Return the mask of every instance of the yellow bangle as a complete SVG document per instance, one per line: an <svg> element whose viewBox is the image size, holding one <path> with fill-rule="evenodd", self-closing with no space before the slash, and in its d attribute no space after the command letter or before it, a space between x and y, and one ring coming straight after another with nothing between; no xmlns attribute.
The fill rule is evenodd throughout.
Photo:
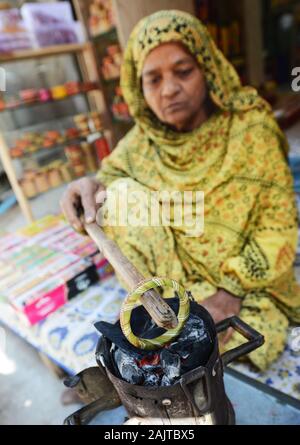
<svg viewBox="0 0 300 445"><path fill-rule="evenodd" d="M188 294L180 284L174 280L166 278L154 277L154 278L143 281L134 291L129 294L123 303L120 314L120 321L122 332L129 342L134 346L141 349L150 350L158 349L168 343L179 335L184 326L185 323L189 316L190 310L190 302ZM174 289L178 295L180 304L177 317L178 319L178 325L173 329L167 331L163 334L153 339L140 338L133 334L131 327L131 313L139 299L145 292L151 289L157 288L158 287L170 287Z"/></svg>

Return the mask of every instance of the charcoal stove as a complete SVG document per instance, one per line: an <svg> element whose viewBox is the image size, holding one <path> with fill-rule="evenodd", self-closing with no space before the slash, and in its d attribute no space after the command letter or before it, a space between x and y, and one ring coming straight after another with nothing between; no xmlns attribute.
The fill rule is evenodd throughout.
<svg viewBox="0 0 300 445"><path fill-rule="evenodd" d="M132 384L122 378L115 362L113 351L116 343L130 353L138 350L128 342L122 332L120 321L113 325L103 322L96 323L95 327L103 333L96 348L96 359L98 366L99 384L105 384L107 405L103 399L103 394L97 399L97 392L101 391L94 378L94 398L91 398L92 403L67 418L65 423L70 425L87 423L93 416L102 410L124 405L129 417L127 424L157 424L178 425L182 424L199 425L230 425L235 424L235 414L231 403L226 394L223 378L224 366L259 347L265 341L261 335L237 317L233 316L215 325L207 309L192 301L190 302L191 313L196 314L203 320L211 341L206 347L200 360L196 361L197 365L181 375L177 382L170 386L147 386ZM245 344L220 355L217 335L230 327L233 328L248 340ZM135 335L141 335L145 324L147 313L143 307L139 306L132 311L131 323L135 328ZM81 387L82 393L82 380L83 372L80 379L77 375L68 380L68 386L76 388ZM175 298L166 300L174 311L178 312L178 300ZM84 388L88 390L85 382ZM137 319L141 322L136 324Z"/></svg>

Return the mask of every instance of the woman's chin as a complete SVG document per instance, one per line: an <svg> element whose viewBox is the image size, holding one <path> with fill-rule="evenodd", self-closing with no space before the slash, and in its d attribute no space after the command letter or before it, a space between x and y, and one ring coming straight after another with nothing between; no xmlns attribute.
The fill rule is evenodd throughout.
<svg viewBox="0 0 300 445"><path fill-rule="evenodd" d="M179 131L185 128L187 124L187 119L173 119L169 118L164 121L167 125L168 125L175 128L178 132Z"/></svg>

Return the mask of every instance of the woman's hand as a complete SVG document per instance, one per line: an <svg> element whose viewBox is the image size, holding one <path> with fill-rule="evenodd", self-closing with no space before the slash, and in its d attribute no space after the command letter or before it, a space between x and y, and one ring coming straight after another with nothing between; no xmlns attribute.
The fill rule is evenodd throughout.
<svg viewBox="0 0 300 445"><path fill-rule="evenodd" d="M86 223L94 222L96 218L96 212L105 199L105 186L94 178L85 177L74 181L69 184L60 202L61 209L69 222L77 231L83 231L83 226L82 222L78 216L77 208L82 207Z"/></svg>
<svg viewBox="0 0 300 445"><path fill-rule="evenodd" d="M217 323L229 317L239 314L241 307L242 300L238 297L234 296L228 292L220 288L214 295L204 300L204 301L200 304L206 308L212 317L215 323ZM233 329L231 327L221 340L224 344L229 341L233 333Z"/></svg>

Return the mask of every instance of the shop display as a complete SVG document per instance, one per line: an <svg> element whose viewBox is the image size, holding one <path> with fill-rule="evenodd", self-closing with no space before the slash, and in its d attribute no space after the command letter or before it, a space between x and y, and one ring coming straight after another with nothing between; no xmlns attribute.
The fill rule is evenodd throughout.
<svg viewBox="0 0 300 445"><path fill-rule="evenodd" d="M52 45L78 43L83 41L82 29L80 23L74 21L72 15L70 3L66 1L50 3L26 3L22 6L21 11L22 16L27 29L32 33L34 39L34 43L36 46L43 47Z"/></svg>
<svg viewBox="0 0 300 445"><path fill-rule="evenodd" d="M66 89L67 95L75 95L81 92L84 92L89 91L95 88L95 83L90 82L82 83L81 83L77 81L71 81L64 84L64 88Z"/></svg>
<svg viewBox="0 0 300 445"><path fill-rule="evenodd" d="M19 94L20 95L20 99L25 102L32 102L36 100L37 100L37 94L38 94L36 90L34 89L27 89L25 90L21 90Z"/></svg>
<svg viewBox="0 0 300 445"><path fill-rule="evenodd" d="M21 138L16 141L14 146L10 148L10 153L12 158L19 158L31 153L33 153L41 149L50 149L58 145L67 143L75 139L79 139L85 137L93 131L98 131L103 129L101 117L98 112L75 115L73 119L75 127L70 127L61 131L57 130L51 130L43 132L44 133L30 132L24 133Z"/></svg>
<svg viewBox="0 0 300 445"><path fill-rule="evenodd" d="M86 136L89 134L88 115L84 114L81 114L74 116L74 121L78 131L79 131L81 135Z"/></svg>
<svg viewBox="0 0 300 445"><path fill-rule="evenodd" d="M23 190L26 197L31 198L37 195L38 193L37 189L35 184L34 177L33 178L28 174L29 173L25 174L24 178L20 180L20 185Z"/></svg>
<svg viewBox="0 0 300 445"><path fill-rule="evenodd" d="M3 129L3 142L0 146L0 157L9 181L24 215L28 222L32 222L34 218L28 199L38 194L85 174L91 170L95 172L95 166L91 158L87 158L85 163L81 162L75 165L62 160L64 146L86 141L88 135L99 130L103 131L102 119L98 112L85 116L76 117L72 120L70 116L49 120L49 127L47 131L47 119L40 119L47 114L37 112L33 114L30 110L33 120L38 116L37 122L31 123L25 128L20 122L28 122L27 116L19 121L18 116L22 115L23 109L52 102L64 100L77 94L87 95L74 103L69 103L70 109L81 110L101 110L106 122L109 122L102 91L100 87L100 79L97 73L97 66L92 45L88 44L76 45L54 46L50 49L33 50L14 56L10 54L1 56L2 63L13 65L20 60L24 62L56 57L68 57L74 66L77 78L82 80L69 80L63 83L59 82L53 84L45 71L42 76L45 80L45 85L40 88L28 87L17 91L15 87L0 93L0 112L9 112L16 109L21 112L17 114L10 114L11 129ZM26 7L34 11L33 15L39 10L48 4L32 4L26 3ZM55 159L63 162L58 166L52 166L50 172L48 163ZM52 4L55 11L64 6L65 2ZM66 109L68 105L67 101L60 109ZM106 129L108 134L111 141L110 129ZM17 163L13 162L16 157L21 161ZM33 165L28 166L32 158L34 160ZM43 15L38 12L39 21ZM54 13L63 18L63 14ZM50 12L51 8L45 8Z"/></svg>
<svg viewBox="0 0 300 445"><path fill-rule="evenodd" d="M0 296L13 307L21 320L28 325L32 325L42 320L88 287L111 274L112 270L95 245L91 240L78 234L60 217L49 216L26 228L13 236L8 234L0 239Z"/></svg>
<svg viewBox="0 0 300 445"><path fill-rule="evenodd" d="M49 189L57 187L66 182L70 182L74 177L70 172L70 168L66 163L61 160L58 160L51 163L44 167L35 168L29 169L24 171L23 176L19 182L27 198L31 198L41 193L48 191Z"/></svg>
<svg viewBox="0 0 300 445"><path fill-rule="evenodd" d="M111 113L111 119L113 131L113 146L129 131L133 123L132 119L128 115L128 109L116 88L119 84L120 76L120 69L123 57L117 30L118 25L113 18L115 5L113 1L91 0L87 3L83 0L73 0L76 11L79 11L79 15L83 20L83 24L85 27L95 51L99 74L103 80L102 87L105 99ZM105 155L110 152L105 151Z"/></svg>
<svg viewBox="0 0 300 445"><path fill-rule="evenodd" d="M95 153L94 147L90 144L86 142L81 143L81 147L84 157L88 171L92 173L92 172L96 172L98 169L98 164Z"/></svg>
<svg viewBox="0 0 300 445"><path fill-rule="evenodd" d="M53 99L56 100L62 99L66 97L68 94L66 87L63 85L58 85L51 88L51 94Z"/></svg>
<svg viewBox="0 0 300 445"><path fill-rule="evenodd" d="M75 177L79 177L85 175L86 171L87 170L83 151L82 150L80 144L76 145L66 146L64 151L71 167L74 171Z"/></svg>
<svg viewBox="0 0 300 445"><path fill-rule="evenodd" d="M19 9L13 8L10 9L0 10L0 53L9 53L15 51L19 51L28 49L32 47L33 43L30 35L23 20Z"/></svg>
<svg viewBox="0 0 300 445"><path fill-rule="evenodd" d="M16 51L20 51L36 47L44 47L52 45L65 44L80 43L84 41L82 28L80 23L73 20L72 11L69 2L63 1L54 3L25 3L20 9L14 8L6 9L0 11L0 53L10 53Z"/></svg>
<svg viewBox="0 0 300 445"><path fill-rule="evenodd" d="M4 99L3 94L0 98L0 111L7 109L17 108L24 105L43 103L57 100L61 100L71 96L99 89L99 84L96 82L84 82L72 81L61 85L56 85L48 89L48 88L35 89L33 88L22 90L18 93L18 97L11 96Z"/></svg>
<svg viewBox="0 0 300 445"><path fill-rule="evenodd" d="M53 130L49 130L42 133L26 133L16 142L15 147L10 149L11 158L19 158L43 149L51 149L59 144L63 144L64 153L67 161L59 160L54 161L43 167L33 165L30 169L26 168L19 182L24 193L27 198L31 198L52 188L57 187L72 180L97 171L100 159L101 160L110 153L110 149L105 136L104 136L101 116L97 111L73 116L73 120L75 127L71 127L63 131ZM93 137L92 141L79 141L86 138ZM68 142L76 140L79 142L70 144Z"/></svg>
<svg viewBox="0 0 300 445"><path fill-rule="evenodd" d="M56 163L52 163L52 166L48 167L48 181L51 188L54 188L60 186L63 182L63 178L62 178L59 166L59 161L54 162Z"/></svg>
<svg viewBox="0 0 300 445"><path fill-rule="evenodd" d="M105 80L109 80L116 79L120 77L120 70L122 62L122 54L120 46L117 44L113 45L110 45L106 50L107 54L102 60L102 67L101 69L103 77Z"/></svg>
<svg viewBox="0 0 300 445"><path fill-rule="evenodd" d="M117 119L127 121L131 121L131 117L129 113L129 109L122 95L122 91L120 86L115 87L115 95L113 99L112 107L112 112L115 119Z"/></svg>
<svg viewBox="0 0 300 445"><path fill-rule="evenodd" d="M93 0L89 6L89 15L88 24L90 35L94 37L101 34L105 33L114 28L115 24L115 20L113 14L113 10L111 0Z"/></svg>
<svg viewBox="0 0 300 445"><path fill-rule="evenodd" d="M83 176L87 174L96 172L99 167L99 160L101 160L110 153L109 146L106 139L103 134L94 133L95 137L94 143L83 142L65 146L64 151L67 161L59 160L54 161L43 167L34 167L25 170L22 177L19 182L27 198L31 198L52 188L58 187L64 183L69 183L74 179Z"/></svg>
<svg viewBox="0 0 300 445"><path fill-rule="evenodd" d="M72 178L71 167L69 163L64 163L62 162L59 166L59 170L63 181L64 183L68 183L72 181L73 177Z"/></svg>
<svg viewBox="0 0 300 445"><path fill-rule="evenodd" d="M51 100L52 98L51 91L49 89L43 88L38 91L38 97L40 102L47 102Z"/></svg>

